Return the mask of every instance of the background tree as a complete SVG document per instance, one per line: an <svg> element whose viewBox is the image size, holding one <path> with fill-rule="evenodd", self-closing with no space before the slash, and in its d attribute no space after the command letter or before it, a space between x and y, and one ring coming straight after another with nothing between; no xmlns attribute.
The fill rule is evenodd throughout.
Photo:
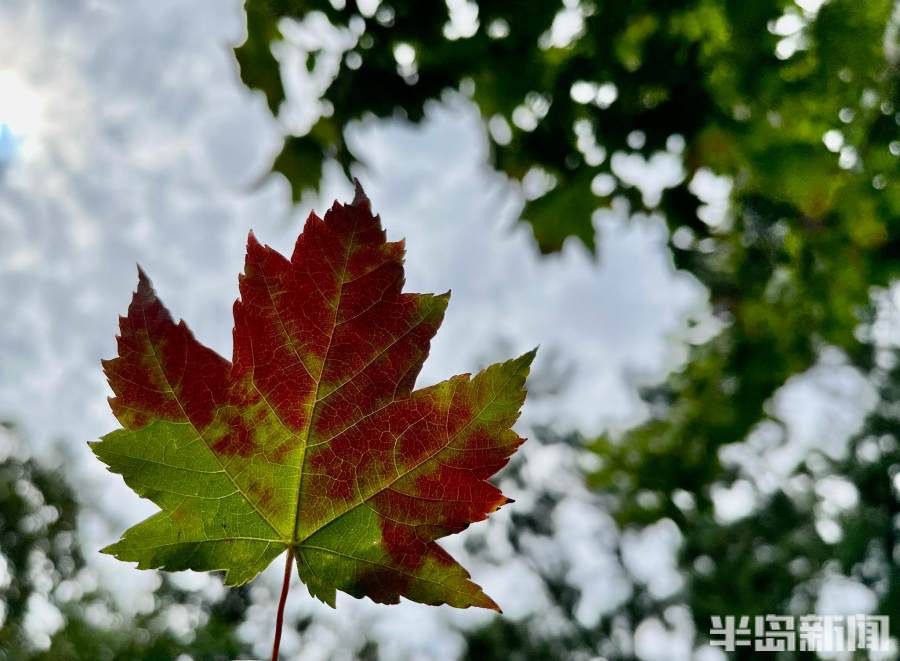
<svg viewBox="0 0 900 661"><path fill-rule="evenodd" d="M3 661L100 660L171 660L186 654L197 661L215 661L250 657L249 647L237 637L236 626L243 621L248 601L246 589L229 590L222 600L204 604L201 595L182 589L167 579L155 593L152 608L139 610L137 615L121 612L113 599L86 567L76 536L79 505L63 474L40 466L26 455L24 442L10 426L0 427L0 543L2 567L0 574L0 601L5 608L0 623L0 657ZM190 612L196 613L198 625L185 636L169 627L169 618L185 620ZM45 646L35 645L33 628L51 631Z"/></svg>

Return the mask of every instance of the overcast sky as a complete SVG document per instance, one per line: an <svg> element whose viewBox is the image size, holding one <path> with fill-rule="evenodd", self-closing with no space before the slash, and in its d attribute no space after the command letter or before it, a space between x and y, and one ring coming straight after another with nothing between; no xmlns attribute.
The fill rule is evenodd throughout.
<svg viewBox="0 0 900 661"><path fill-rule="evenodd" d="M261 97L240 86L230 48L242 39L243 17L239 0L16 1L0 3L0 298L5 304L0 330L0 418L18 423L32 451L48 463L62 464L83 497L86 556L111 588L126 582L130 590L153 589L156 578L93 552L155 508L135 496L93 458L84 443L115 428L99 361L114 354L117 315L125 312L140 262L176 318L183 316L201 341L230 357L231 314L247 231L284 252L293 244L309 205L323 211L333 199L349 200L350 185L329 169L320 198L292 211L287 183L272 176L256 186L280 145L280 130ZM660 218L628 217L623 208L598 215L597 257L573 241L559 255L539 257L526 227L515 223L521 202L517 188L485 165L486 142L476 113L462 98L432 108L421 127L377 121L353 129L351 138L368 165L357 172L392 239L407 237L409 291L454 291L449 310L419 383L424 385L540 345L533 399L526 405L522 431L539 422L589 435L634 424L642 414L635 387L658 380L684 360L688 318L705 318L706 293L689 275L676 273L665 248L666 230ZM488 615L407 605L391 610L343 597L337 613L318 606L296 585L291 604L295 612L317 612L316 625L301 647L293 638L285 644L312 659L346 647L362 627L398 656L416 650L429 658L449 658L462 643L451 627L476 625ZM615 531L604 513L580 505L581 486L571 480L573 456L538 445L526 445L526 472L534 482L566 484L574 499L560 514L570 532L568 553L581 557L581 581L602 580L611 597L585 596L581 614L588 624L628 592L608 547ZM476 577L513 617L531 613L543 603L533 574L507 551L503 565ZM269 640L271 575L257 587L260 603L244 632L253 639ZM666 553L678 540L662 528L645 541ZM208 581L187 576L185 583L212 590Z"/></svg>

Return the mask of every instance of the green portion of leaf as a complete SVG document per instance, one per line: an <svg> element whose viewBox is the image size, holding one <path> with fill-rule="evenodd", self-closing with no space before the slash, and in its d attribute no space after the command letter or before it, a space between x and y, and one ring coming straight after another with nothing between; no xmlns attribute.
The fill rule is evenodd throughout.
<svg viewBox="0 0 900 661"><path fill-rule="evenodd" d="M285 549L285 540L244 495L232 475L227 472L217 456L190 423L157 421L138 430L116 430L92 445L95 454L114 472L121 474L136 493L156 503L163 511L129 530L120 541L103 549L121 560L138 562L140 568L158 567L171 571L190 569L201 571L226 570L226 584L237 585L251 580Z"/></svg>

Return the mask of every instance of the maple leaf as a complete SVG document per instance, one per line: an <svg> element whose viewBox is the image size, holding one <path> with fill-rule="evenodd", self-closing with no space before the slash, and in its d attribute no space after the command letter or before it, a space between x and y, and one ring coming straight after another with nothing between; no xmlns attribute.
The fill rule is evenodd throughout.
<svg viewBox="0 0 900 661"><path fill-rule="evenodd" d="M235 302L232 363L198 342L183 321L175 324L142 271L127 316L121 318L117 357L103 363L112 390L111 407L122 427L92 444L93 452L138 494L153 501L161 511L126 531L120 541L102 550L141 568L224 570L227 585L249 582L287 549L310 593L333 606L337 590L383 603L397 603L402 596L422 603L500 609L435 540L462 530L509 502L488 480L524 440L511 430L525 397L524 384L535 352L415 391L411 390L445 312L450 295L402 294L404 243L388 241L360 185L350 205L334 204L322 219L311 213L289 259L249 235L244 273L239 277L240 298Z"/></svg>

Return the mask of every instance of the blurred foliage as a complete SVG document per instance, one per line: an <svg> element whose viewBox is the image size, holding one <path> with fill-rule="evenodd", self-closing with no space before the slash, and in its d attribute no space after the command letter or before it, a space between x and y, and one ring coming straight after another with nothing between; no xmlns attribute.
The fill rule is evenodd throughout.
<svg viewBox="0 0 900 661"><path fill-rule="evenodd" d="M248 39L235 51L245 84L263 91L274 114L285 100L285 87L272 45L282 41L282 21L322 15L354 40L323 94L329 110L305 135L288 138L274 168L286 175L296 194L318 185L324 157L348 166L356 159L343 137L346 125L367 115L421 120L426 103L452 88L469 92L487 122L507 128L493 132L491 161L516 180L536 167L556 178L556 188L526 206L524 217L531 220L541 249L557 250L566 236L578 236L593 249L591 211L609 200L590 193L593 176L610 172L610 159L587 153L576 126L588 127L604 153L635 152L647 155L666 149L673 134L685 139L685 178L665 196L661 207L674 224L690 227L701 240L711 231L694 213L700 202L688 187L692 173L704 166L737 179L742 196L758 194L789 205L812 223L824 223L832 210L857 216L852 232L855 243L884 245L891 234L883 225L900 209L900 187L887 176L896 172L897 160L886 148L895 135L896 63L885 60L885 33L892 7L890 0L835 0L824 5L815 17L787 0L647 0L625 3L601 2L478 2L418 3L408 0L363 3L322 0L247 0ZM845 152L845 167L821 145L824 133L831 129L843 131L845 145L858 153L851 168L850 150ZM639 206L641 197L620 181L617 192ZM878 201L869 193L874 176L886 179ZM323 66L320 50L306 53L308 68ZM569 40L558 34L566 22L573 26ZM413 63L399 49L412 48Z"/></svg>
<svg viewBox="0 0 900 661"><path fill-rule="evenodd" d="M236 51L244 83L264 92L274 114L286 100L277 58L290 22L326 18L352 41L323 92L325 111L308 133L289 137L273 168L288 178L296 195L318 185L323 159L334 159L347 170L356 158L343 137L348 124L368 116L421 120L427 103L454 89L471 97L485 120L492 165L522 183L527 200L522 213L542 251L557 251L570 236L594 249L593 211L619 197L633 210L660 211L669 223L673 260L706 286L721 329L711 340L693 348L686 368L646 394L651 420L620 438L600 437L589 444L603 465L589 478L624 528L668 518L677 523L685 539L681 565L689 581L677 598L690 605L698 631L706 631L711 613L782 613L828 570L855 575L871 564L868 553L882 554L891 570L878 581L882 612L897 613L895 578L896 451L882 451L877 461L861 461L856 449L878 430L896 428L896 418L883 412L897 396L897 371L880 375L864 330L872 317L871 291L896 279L900 266L900 18L892 0L753 0L641 0L634 2L415 2L404 0L363 3L321 0L247 0L248 38ZM711 487L731 483L737 471L719 461L722 446L743 441L761 422L773 421L767 403L787 379L810 368L825 347L837 347L858 368L883 380L882 405L843 462L828 462L816 479L828 474L850 479L859 491L859 506L841 518L842 542L827 545L816 532L816 499L779 492L767 495L755 514L728 526L715 520ZM656 200L642 193L622 160L647 162L662 152L681 161L684 175ZM550 658L513 625L498 622L472 640L475 657L522 644L522 658ZM711 175L724 178L730 188L727 213L716 216L700 184ZM622 615L637 621L664 608L639 588ZM314 73L325 58L315 50L305 54ZM692 497L689 510L676 503L683 492Z"/></svg>
<svg viewBox="0 0 900 661"><path fill-rule="evenodd" d="M556 661L597 658L597 653L608 659L634 659L634 630L648 618L656 618L667 627L675 626L677 608L688 606L702 643L712 615L806 614L816 612L816 599L824 579L845 576L872 590L878 602L873 612L891 615L891 635L900 636L900 524L900 352L893 351L887 362L893 367L875 367L869 376L879 387L879 403L867 418L862 429L850 439L845 456L836 459L816 450L802 463L791 479L768 492L758 494L756 505L748 515L726 524L688 498L672 516L684 534L679 557L684 586L663 599L653 598L638 580L634 580L632 594L616 612L593 626L580 625L577 613L579 589L565 580L566 566L543 572L552 607L517 623L500 617L469 637L466 659L538 659ZM521 556L530 559L528 537L549 539L554 533L551 522L560 499L546 493L537 495L532 509L514 513L515 525L510 528L510 542ZM751 660L760 656L751 649L739 649L728 658ZM559 439L544 431L540 441L579 444L576 438ZM819 527L824 523L837 525L838 535L823 537ZM838 487L844 494L842 508L829 501ZM816 658L816 654L796 652L783 658ZM609 499L597 501L597 506L614 510ZM522 480L514 466L510 477ZM852 658L870 658L863 651Z"/></svg>
<svg viewBox="0 0 900 661"><path fill-rule="evenodd" d="M0 607L0 661L113 661L169 661L186 654L196 661L221 661L249 657L250 648L236 637L236 626L243 621L249 598L245 589L229 590L223 600L210 604L198 595L182 589L164 578L149 608L139 608L137 614L123 613L84 562L76 532L79 509L74 495L61 472L45 469L20 450L24 445L11 427L0 427ZM34 631L44 631L54 619L59 626L47 641L35 641ZM169 627L170 619L180 620L178 630L187 625L189 633L185 636Z"/></svg>
<svg viewBox="0 0 900 661"><path fill-rule="evenodd" d="M847 576L870 588L877 597L876 613L892 615L891 634L900 637L900 559L900 445L897 440L900 427L900 357L895 351L890 357L891 369L875 368L870 376L879 385L879 402L862 429L848 444L846 456L837 460L817 451L807 458L788 483L763 499L750 516L724 526L704 512L686 512L682 517L687 534L682 558L684 566L690 568L687 591L697 623L708 622L711 615L734 611L749 614L815 612L816 589L825 576ZM851 495L841 508L827 501L839 489ZM821 524L836 525L835 533L821 534Z"/></svg>

